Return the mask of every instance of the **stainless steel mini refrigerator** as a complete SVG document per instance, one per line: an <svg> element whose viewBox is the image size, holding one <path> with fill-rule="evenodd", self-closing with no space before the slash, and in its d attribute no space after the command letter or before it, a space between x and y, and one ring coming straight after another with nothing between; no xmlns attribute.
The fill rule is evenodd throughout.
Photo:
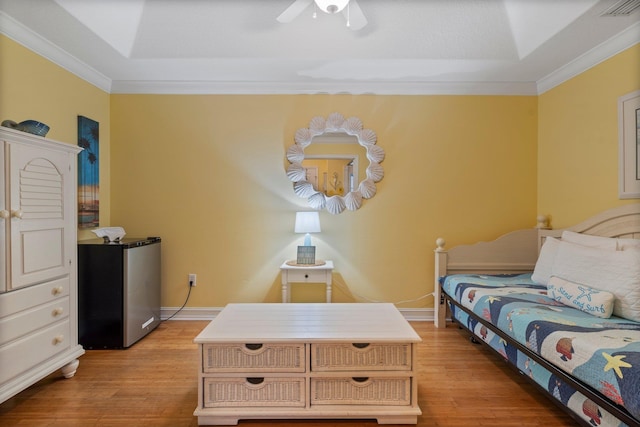
<svg viewBox="0 0 640 427"><path fill-rule="evenodd" d="M161 266L161 239L156 236L142 239L124 238L118 242L105 242L101 239L78 241L78 324L79 342L85 349L111 349L126 348L132 345L157 327L160 322Z"/></svg>

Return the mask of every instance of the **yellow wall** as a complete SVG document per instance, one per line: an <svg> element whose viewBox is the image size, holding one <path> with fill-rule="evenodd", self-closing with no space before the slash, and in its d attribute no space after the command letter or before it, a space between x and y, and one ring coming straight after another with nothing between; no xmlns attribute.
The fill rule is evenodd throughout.
<svg viewBox="0 0 640 427"><path fill-rule="evenodd" d="M283 96L216 96L108 95L13 42L1 37L1 117L17 120L36 118L51 125L50 137L74 143L76 138L76 115L81 114L101 122L101 225L122 225L130 236L160 235L163 240L163 307L181 306L187 292L187 273L198 273L198 286L193 290L189 307L219 307L229 302L280 301L279 264L292 257L303 236L293 234L294 212L307 209L305 201L296 197L287 178L285 152L298 128L307 127L311 117L337 112L360 118L365 126L377 132L379 145L386 150L385 177L378 185L378 194L359 210L335 216L321 212L322 233L314 237L318 257L335 260L334 301L411 301L399 307L433 307L432 297L419 298L433 291L433 251L436 237L446 237L449 246L493 238L509 230L535 225L536 210L538 97L500 96L355 96L345 95ZM322 285L315 287L294 287L293 300L323 300ZM84 231L79 238L93 237Z"/></svg>
<svg viewBox="0 0 640 427"><path fill-rule="evenodd" d="M539 97L538 184L538 209L540 213L551 214L553 228L566 227L583 220L603 210L627 203L637 203L637 200L619 200L618 195L618 116L617 105L619 97L640 89L640 43L635 46L598 65L545 93Z"/></svg>
<svg viewBox="0 0 640 427"><path fill-rule="evenodd" d="M305 201L296 197L285 174L287 164L285 152L298 128L307 127L311 117L337 112L362 119L364 127L376 130L379 145L386 150L385 176L378 186L378 194L357 211L333 215L321 211L322 234L314 236L318 257L335 260L334 300L339 302L369 299L392 302L416 299L433 291L433 253L436 237L445 236L451 245L495 237L514 228L535 226L536 212L536 149L537 97L461 96L352 96L348 95L272 96L111 95L112 143L112 225L122 225L131 236L161 235L163 242L163 306L179 306L187 295L187 273L198 273L198 285L193 291L189 306L218 307L230 302L280 301L279 264L294 257L302 236L293 234L295 211L307 209ZM322 284L301 295L301 286L293 288L293 300L323 300ZM432 296L400 307L432 307Z"/></svg>
<svg viewBox="0 0 640 427"><path fill-rule="evenodd" d="M77 115L85 116L100 122L100 189L101 221L107 225L110 220L110 164L109 147L110 137L109 94L88 83L42 57L37 55L6 37L0 35L0 121L11 120L18 122L29 119L39 120L51 127L46 137L71 144L77 144ZM90 238L96 236L88 231L80 231L80 238Z"/></svg>
<svg viewBox="0 0 640 427"><path fill-rule="evenodd" d="M555 228L570 225L604 209L635 201L618 200L617 177L617 99L640 88L640 45L635 46L538 97L496 96L374 96L370 95L256 96L199 96L109 95L8 39L0 36L0 119L36 119L51 125L49 137L75 144L77 114L100 121L101 225L123 225L130 236L159 235L163 240L163 307L179 307L187 293L187 273L198 273L198 286L193 291L189 306L218 307L230 302L280 301L279 264L293 257L302 237L293 233L294 211L307 209L305 202L295 196L285 174L285 152L298 128L307 127L311 117L337 112L361 118L365 127L377 131L379 144L386 152L384 179L378 184L378 194L359 210L335 216L321 212L322 233L314 237L318 256L335 260L334 301L411 301L399 307L433 307L432 297L414 300L433 291L433 241L442 235L450 246L490 239L516 228L533 226L538 213L552 214ZM322 300L322 285L306 288L294 286L294 300ZM94 236L82 231L80 239Z"/></svg>

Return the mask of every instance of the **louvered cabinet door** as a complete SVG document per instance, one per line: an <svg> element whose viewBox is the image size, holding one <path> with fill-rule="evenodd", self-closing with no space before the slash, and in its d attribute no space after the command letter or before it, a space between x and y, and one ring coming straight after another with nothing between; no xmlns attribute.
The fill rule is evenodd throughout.
<svg viewBox="0 0 640 427"><path fill-rule="evenodd" d="M74 199L68 195L74 188L70 166L71 157L67 153L30 146L8 143L9 160L10 218L10 261L11 267L8 291L69 274L71 259L70 249L75 247L75 242L70 241L67 216L76 214L72 205L67 202Z"/></svg>

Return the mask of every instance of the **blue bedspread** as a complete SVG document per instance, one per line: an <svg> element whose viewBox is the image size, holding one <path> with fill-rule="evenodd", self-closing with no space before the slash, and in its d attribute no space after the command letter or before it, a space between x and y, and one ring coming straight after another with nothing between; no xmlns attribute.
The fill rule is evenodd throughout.
<svg viewBox="0 0 640 427"><path fill-rule="evenodd" d="M532 282L530 274L504 276L470 275L446 276L442 282L445 293L478 316L494 325L518 342L569 374L594 388L614 402L624 407L640 423L640 323L616 317L599 318L561 304L547 297L547 287ZM533 365L522 353L460 310L453 314L478 335L567 406L574 406L573 411L593 425L625 425L613 420L605 421L611 415L605 414L592 402L581 401L574 396L575 391L546 370Z"/></svg>

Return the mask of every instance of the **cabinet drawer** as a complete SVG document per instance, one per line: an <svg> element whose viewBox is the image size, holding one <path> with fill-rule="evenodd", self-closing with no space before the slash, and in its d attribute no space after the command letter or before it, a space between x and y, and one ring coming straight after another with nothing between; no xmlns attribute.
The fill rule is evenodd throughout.
<svg viewBox="0 0 640 427"><path fill-rule="evenodd" d="M305 378L297 378L246 377L248 378L204 378L204 398L203 407L305 407Z"/></svg>
<svg viewBox="0 0 640 427"><path fill-rule="evenodd" d="M267 344L248 344L203 344L202 348L203 366L203 372L207 373L216 372L305 372L305 344L277 344L273 343Z"/></svg>
<svg viewBox="0 0 640 427"><path fill-rule="evenodd" d="M8 316L19 312L69 295L70 287L70 282L69 275L56 280L9 292L0 294L0 317Z"/></svg>
<svg viewBox="0 0 640 427"><path fill-rule="evenodd" d="M389 405L408 406L411 401L411 377L393 378L389 377L379 378L355 378L311 378L311 405Z"/></svg>
<svg viewBox="0 0 640 427"><path fill-rule="evenodd" d="M5 317L0 320L0 346L27 334L40 329L60 320L68 317L70 308L69 296L35 307L30 310L24 310L14 315Z"/></svg>
<svg viewBox="0 0 640 427"><path fill-rule="evenodd" d="M287 281L291 283L302 283L307 282L312 283L325 282L326 280L327 271L319 270L310 270L306 271L302 270L289 270L287 273Z"/></svg>
<svg viewBox="0 0 640 427"><path fill-rule="evenodd" d="M59 353L70 348L71 340L71 332L69 319L51 326L1 347L0 348L0 354L0 384L30 369L42 362Z"/></svg>
<svg viewBox="0 0 640 427"><path fill-rule="evenodd" d="M412 369L412 344L383 344L354 343L350 344L311 344L311 371L365 371L369 370L378 371L408 371Z"/></svg>

